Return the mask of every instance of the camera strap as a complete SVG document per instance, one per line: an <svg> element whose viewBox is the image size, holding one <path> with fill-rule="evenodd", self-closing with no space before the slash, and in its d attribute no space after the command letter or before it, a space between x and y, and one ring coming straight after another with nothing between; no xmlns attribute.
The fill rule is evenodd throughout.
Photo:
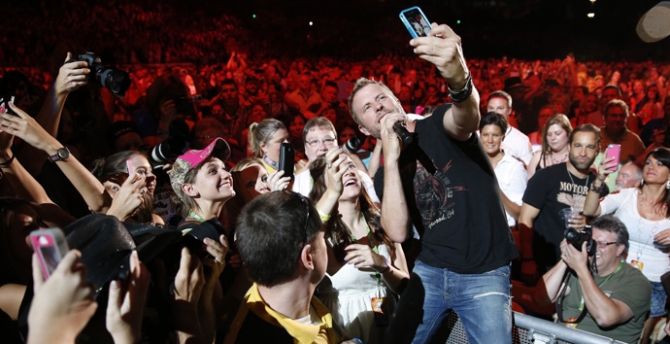
<svg viewBox="0 0 670 344"><path fill-rule="evenodd" d="M585 305L585 301L582 293L582 295L578 309L580 313L577 317L571 317L566 321L563 317L563 301L565 292L567 288L567 284L571 276L571 269L567 269L560 287L559 298L558 296L556 305L557 309L557 316L559 321L563 323L575 324L581 322L586 315L587 311ZM603 282L598 285L598 288L601 289L611 278L613 276L622 269L624 262L625 261L621 261L614 272L609 275Z"/></svg>

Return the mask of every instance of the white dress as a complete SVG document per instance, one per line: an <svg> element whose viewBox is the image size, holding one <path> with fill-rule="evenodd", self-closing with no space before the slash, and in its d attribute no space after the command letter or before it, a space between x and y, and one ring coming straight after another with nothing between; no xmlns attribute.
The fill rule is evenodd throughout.
<svg viewBox="0 0 670 344"><path fill-rule="evenodd" d="M642 218L638 211L637 204L638 188L629 188L607 196L600 202L601 214L609 214L611 213L625 224L629 234L629 242L630 246L626 260L629 264L633 259L643 263L642 272L647 279L652 282L660 282L660 276L670 270L670 255L662 251L658 248L654 246L653 238L657 233L666 229L670 228L670 219L667 218L659 221L653 221Z"/></svg>
<svg viewBox="0 0 670 344"><path fill-rule="evenodd" d="M395 296L386 286L383 280L379 286L374 272L368 272L360 271L350 264L344 264L340 270L333 275L326 274L317 291L319 299L330 311L333 318L346 332L349 336L362 339L364 343L378 343L382 342L383 337L379 337L386 331L386 327L376 327L371 301L372 297L385 297L388 305L388 316L389 320L395 305ZM380 254L389 262L391 262L389 251L385 245L381 245L378 249Z"/></svg>

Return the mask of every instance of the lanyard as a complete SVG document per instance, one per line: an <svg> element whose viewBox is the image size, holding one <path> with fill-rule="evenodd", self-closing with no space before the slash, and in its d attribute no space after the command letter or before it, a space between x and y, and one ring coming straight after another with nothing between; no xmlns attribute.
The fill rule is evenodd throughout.
<svg viewBox="0 0 670 344"><path fill-rule="evenodd" d="M201 223L206 221L205 220L205 219L200 216L200 215L196 213L191 210L188 211L188 216L191 217Z"/></svg>
<svg viewBox="0 0 670 344"><path fill-rule="evenodd" d="M625 262L621 261L615 271L606 278L602 283L598 285L599 290L600 289L609 281L611 277L621 270L624 263ZM581 313L583 310L585 305L585 301L582 292L582 295L579 308L578 309Z"/></svg>
<svg viewBox="0 0 670 344"><path fill-rule="evenodd" d="M372 235L370 228L365 218L361 212L360 215L366 226L366 233L369 243L370 248L375 254L379 255L379 251L373 236ZM358 244L362 244L353 234L347 225L342 222L347 229L353 241ZM377 280L378 287L382 286L381 285L381 275L379 271L375 271L375 277Z"/></svg>

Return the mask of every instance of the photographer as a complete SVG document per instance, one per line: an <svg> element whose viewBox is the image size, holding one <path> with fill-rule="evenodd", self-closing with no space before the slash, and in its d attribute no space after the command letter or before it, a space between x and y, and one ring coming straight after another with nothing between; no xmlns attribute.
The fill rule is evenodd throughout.
<svg viewBox="0 0 670 344"><path fill-rule="evenodd" d="M629 247L627 230L624 224L615 217L607 215L592 221L592 236L590 240L584 240L579 250L565 240L561 242L561 261L542 277L545 286L536 288L536 300L540 303L558 302L558 310L559 320L567 326L606 336L629 343L637 343L650 307L651 286L640 271L625 263L625 256ZM591 239L597 246L595 253L589 257L587 248ZM568 282L561 282L567 272ZM567 283L567 287L561 284Z"/></svg>

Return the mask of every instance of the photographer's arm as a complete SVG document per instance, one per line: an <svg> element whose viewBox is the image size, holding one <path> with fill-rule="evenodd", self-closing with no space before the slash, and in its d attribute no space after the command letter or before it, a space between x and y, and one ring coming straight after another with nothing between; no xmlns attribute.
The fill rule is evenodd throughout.
<svg viewBox="0 0 670 344"><path fill-rule="evenodd" d="M534 298L537 303L541 305L547 305L556 302L560 289L563 277L567 270L567 265L561 260L553 267L549 271L543 275L538 284L535 291L535 296Z"/></svg>
<svg viewBox="0 0 670 344"><path fill-rule="evenodd" d="M112 199L105 191L104 187L72 154L68 159L59 161L56 163L82 196L91 210L95 212L105 212L111 204ZM55 138L47 133L36 121L23 111L12 104L10 106L18 116L2 114L2 126L3 130L22 139L32 146L43 151L50 156L55 155L58 149L64 147Z"/></svg>
<svg viewBox="0 0 670 344"><path fill-rule="evenodd" d="M620 324L628 320L633 317L633 313L630 307L620 300L610 298L603 292L595 281L588 267L588 259L587 255L586 242L583 243L581 251L578 250L564 240L561 244L562 254L562 259L570 268L574 270L579 279L579 283L586 308L599 327L605 328Z"/></svg>
<svg viewBox="0 0 670 344"><path fill-rule="evenodd" d="M39 112L35 117L36 121L51 135L55 137L57 134L61 114L66 101L69 94L88 83L88 75L91 71L88 68L88 63L84 61L77 61L69 63L65 63L60 67L58 75L52 88L48 91L47 96ZM65 62L69 61L73 57L68 51Z"/></svg>

